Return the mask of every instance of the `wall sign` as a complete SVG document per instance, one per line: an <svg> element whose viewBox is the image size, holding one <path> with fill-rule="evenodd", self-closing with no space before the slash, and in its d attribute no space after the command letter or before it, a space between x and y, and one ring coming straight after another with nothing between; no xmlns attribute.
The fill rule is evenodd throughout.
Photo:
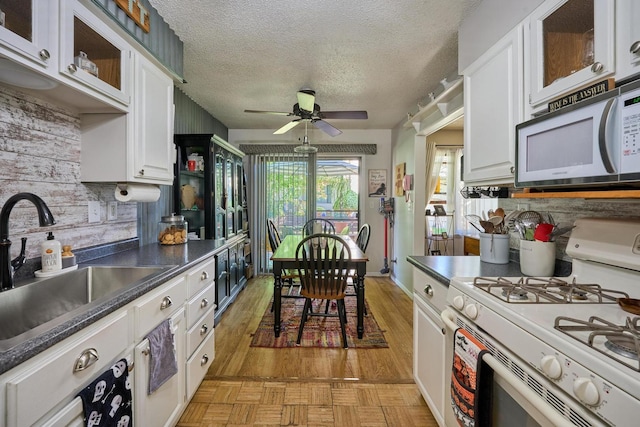
<svg viewBox="0 0 640 427"><path fill-rule="evenodd" d="M369 197L387 197L387 169L370 169L368 172L368 189Z"/></svg>
<svg viewBox="0 0 640 427"><path fill-rule="evenodd" d="M116 5L126 13L136 24L139 27L144 31L148 33L150 30L149 11L144 7L143 7L139 0L115 0Z"/></svg>
<svg viewBox="0 0 640 427"><path fill-rule="evenodd" d="M561 108L595 96L605 92L615 87L615 83L613 78L609 78L577 91L558 99L548 103L548 111L551 112L555 111Z"/></svg>
<svg viewBox="0 0 640 427"><path fill-rule="evenodd" d="M404 178L406 170L406 163L400 163L395 166L395 190L396 196L404 196L404 190L403 186Z"/></svg>

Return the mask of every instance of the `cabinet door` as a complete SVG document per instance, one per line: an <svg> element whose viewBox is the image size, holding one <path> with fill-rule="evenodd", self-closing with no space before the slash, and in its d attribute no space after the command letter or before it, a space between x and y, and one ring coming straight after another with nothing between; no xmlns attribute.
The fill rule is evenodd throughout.
<svg viewBox="0 0 640 427"><path fill-rule="evenodd" d="M19 63L35 69L47 69L51 63L55 63L57 52L57 9L56 2L27 0L25 1L0 2L1 11L4 15L4 25L0 27L0 53Z"/></svg>
<svg viewBox="0 0 640 427"><path fill-rule="evenodd" d="M616 0L616 81L622 80L640 72L640 26L637 24L640 20L640 3L636 0Z"/></svg>
<svg viewBox="0 0 640 427"><path fill-rule="evenodd" d="M228 251L224 250L216 255L216 277L215 281L216 295L216 302L218 313L222 313L229 303L229 298L230 294L229 287L229 262Z"/></svg>
<svg viewBox="0 0 640 427"><path fill-rule="evenodd" d="M523 90L523 68L521 55L523 39L522 25L517 27L479 58L464 71L464 177L465 185L492 185L513 183L515 158L515 125L522 120L523 110L522 94Z"/></svg>
<svg viewBox="0 0 640 427"><path fill-rule="evenodd" d="M529 42L530 50L530 102L532 106L540 105L595 81L601 80L608 76L612 76L615 70L614 49L614 2L609 0L548 0L531 14L529 24L530 38Z"/></svg>
<svg viewBox="0 0 640 427"><path fill-rule="evenodd" d="M173 178L175 155L172 142L173 136L173 80L159 68L140 54L135 54L135 95L133 105L135 116L135 155L133 176L143 181L150 180L166 184L172 184Z"/></svg>
<svg viewBox="0 0 640 427"><path fill-rule="evenodd" d="M214 202L215 220L214 239L225 239L226 225L226 218L227 198L225 188L225 158L224 151L220 148L216 146L215 148L214 163Z"/></svg>
<svg viewBox="0 0 640 427"><path fill-rule="evenodd" d="M414 379L430 409L439 425L444 425L445 397L449 390L445 380L450 374L444 367L445 363L445 349L446 345L444 324L439 318L439 314L422 302L419 297L414 297L413 320L413 340L414 344L413 355L413 367Z"/></svg>
<svg viewBox="0 0 640 427"><path fill-rule="evenodd" d="M235 165L233 157L230 153L226 153L225 160L225 185L227 205L226 210L227 219L226 222L227 227L226 238L228 239L236 235L236 225L235 220L236 216L235 179L234 181L235 169Z"/></svg>
<svg viewBox="0 0 640 427"><path fill-rule="evenodd" d="M145 339L135 347L134 353L135 363L134 376L135 380L134 395L134 419L143 420L142 424L150 426L174 426L185 404L185 333L184 312L182 308L171 317L175 338L175 343L178 372L152 394L148 395L148 388L150 369L149 340Z"/></svg>
<svg viewBox="0 0 640 427"><path fill-rule="evenodd" d="M126 41L115 33L108 25L103 22L91 11L82 5L76 0L60 0L60 29L59 70L61 75L75 88L117 107L126 109L130 102L132 73L131 68L131 60L132 50ZM79 62L76 58L80 56L82 51L86 56L86 60L92 62L97 69L93 69L86 61Z"/></svg>

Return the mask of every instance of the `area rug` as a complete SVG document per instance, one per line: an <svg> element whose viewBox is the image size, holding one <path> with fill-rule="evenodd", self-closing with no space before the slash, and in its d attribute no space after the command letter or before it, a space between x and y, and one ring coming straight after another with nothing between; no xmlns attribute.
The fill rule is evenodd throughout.
<svg viewBox="0 0 640 427"><path fill-rule="evenodd" d="M280 337L276 338L274 332L274 314L271 310L272 301L269 304L256 331L253 335L251 347L262 347L279 348L296 347L297 336L304 304L304 298L282 298L281 329ZM345 299L347 314L346 334L349 348L389 348L384 335L365 300L368 315L364 316L364 335L362 339L357 339L357 318L355 297ZM340 321L337 317L326 317L310 316L305 325L300 347L342 348ZM319 312L324 311L326 302L317 300L313 304L313 312ZM330 312L335 313L337 309L334 301L330 307Z"/></svg>

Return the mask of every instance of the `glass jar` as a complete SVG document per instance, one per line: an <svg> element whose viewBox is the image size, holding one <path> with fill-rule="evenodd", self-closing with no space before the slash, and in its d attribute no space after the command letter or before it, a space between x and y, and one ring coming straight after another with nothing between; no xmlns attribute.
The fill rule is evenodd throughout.
<svg viewBox="0 0 640 427"><path fill-rule="evenodd" d="M158 240L160 244L167 245L183 244L187 242L188 224L183 215L176 215L173 213L168 216L162 216L161 220L158 225Z"/></svg>

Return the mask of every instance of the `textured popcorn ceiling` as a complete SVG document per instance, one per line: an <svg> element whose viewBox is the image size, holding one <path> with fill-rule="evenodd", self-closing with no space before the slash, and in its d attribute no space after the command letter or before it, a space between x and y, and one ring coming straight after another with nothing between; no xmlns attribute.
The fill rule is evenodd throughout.
<svg viewBox="0 0 640 427"><path fill-rule="evenodd" d="M290 121L288 117L244 113L245 109L291 112L298 89L309 88L316 90L316 102L324 111L347 110L368 110L369 120L327 120L339 129L388 129L406 121L408 112L416 113L417 103L428 104L428 92L442 90L438 81L457 74L457 29L461 20L480 0L216 0L149 0L184 43L184 77L188 83L179 85L191 98L231 129L276 129Z"/></svg>

